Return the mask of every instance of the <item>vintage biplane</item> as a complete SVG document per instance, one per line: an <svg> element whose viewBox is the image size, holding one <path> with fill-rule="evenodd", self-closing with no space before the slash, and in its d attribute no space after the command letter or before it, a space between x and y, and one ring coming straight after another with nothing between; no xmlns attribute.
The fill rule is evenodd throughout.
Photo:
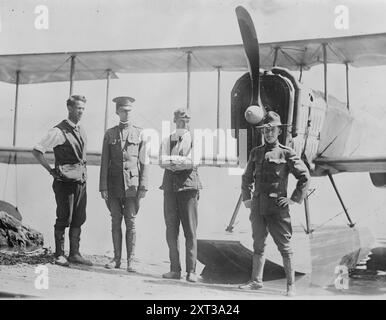
<svg viewBox="0 0 386 320"><path fill-rule="evenodd" d="M187 72L187 108L190 108L190 84L192 72L215 71L218 75L218 91L220 87L221 72L230 71L247 72L236 81L231 94L231 121L237 141L237 159L217 159L208 164L204 158L200 165L222 166L235 165L244 166L250 150L262 141L260 132L255 127L259 125L258 119L252 124L245 119L245 113L260 110L262 114L270 110L276 111L287 126L280 139L282 143L293 147L306 163L314 177L325 176L329 178L346 214L348 226L337 227L314 231L310 222L309 201L305 201L306 230L295 230L295 247L301 246L298 256L297 271L301 273L314 273L314 283L318 283L318 276L327 275L329 282L334 275L334 267L341 264L352 267L369 252L373 238L369 232L352 221L334 182L333 175L340 172L368 172L375 187L386 187L386 148L379 150L379 155L361 154L361 144L366 142L361 139L360 130L366 130L362 120L359 126L350 111L349 94L349 68L386 65L386 33L330 38L309 39L259 44L251 17L243 7L237 7L236 12L243 43L234 45L104 51L20 54L0 55L0 81L16 84L14 119L13 146L0 148L0 162L10 165L31 164L37 163L31 152L31 148L22 148L17 145L18 97L20 85L36 83L70 81L70 95L75 81L106 79L106 99L105 130L107 125L110 78L118 78L118 73L164 73ZM198 258L205 266L204 275L212 272L238 272L248 274L251 267L251 235L242 236L232 230L241 202L240 197L227 230L229 234L218 235L218 239L199 239ZM342 64L346 66L347 101L343 103L328 94L327 78L328 64ZM306 87L301 81L303 72L319 64L324 65L324 93ZM269 277L271 269L279 268L280 258L271 256L264 273ZM99 165L100 152L89 152L87 160L89 165ZM16 207L2 201L3 210L18 212ZM216 108L219 114L219 94ZM48 156L53 161L52 151ZM219 116L216 123L219 128Z"/></svg>

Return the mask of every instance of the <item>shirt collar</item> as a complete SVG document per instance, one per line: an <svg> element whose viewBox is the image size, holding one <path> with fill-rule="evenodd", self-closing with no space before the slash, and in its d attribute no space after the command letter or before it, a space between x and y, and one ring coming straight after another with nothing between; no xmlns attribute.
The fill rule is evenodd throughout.
<svg viewBox="0 0 386 320"><path fill-rule="evenodd" d="M265 142L265 148L269 150L271 150L279 145L279 141L277 139L276 142L272 143L269 143Z"/></svg>
<svg viewBox="0 0 386 320"><path fill-rule="evenodd" d="M191 132L188 130L181 136L179 136L175 130L171 135L171 139L172 141L176 141L181 140L189 134Z"/></svg>
<svg viewBox="0 0 386 320"><path fill-rule="evenodd" d="M130 125L131 127L131 122L129 121L125 122L121 122L121 120L118 125L118 126L121 130L123 129L127 129Z"/></svg>
<svg viewBox="0 0 386 320"><path fill-rule="evenodd" d="M71 120L67 118L67 122L71 125L70 126L74 128L79 127L79 123L77 124L73 123Z"/></svg>

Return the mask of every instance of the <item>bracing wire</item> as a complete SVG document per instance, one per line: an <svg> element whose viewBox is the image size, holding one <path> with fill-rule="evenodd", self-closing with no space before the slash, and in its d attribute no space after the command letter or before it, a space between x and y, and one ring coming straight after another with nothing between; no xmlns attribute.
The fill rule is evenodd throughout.
<svg viewBox="0 0 386 320"><path fill-rule="evenodd" d="M317 226L317 227L313 229L315 231L323 227L324 226L328 223L335 219L345 212L344 210L340 211L339 213L332 217L327 220L321 224Z"/></svg>

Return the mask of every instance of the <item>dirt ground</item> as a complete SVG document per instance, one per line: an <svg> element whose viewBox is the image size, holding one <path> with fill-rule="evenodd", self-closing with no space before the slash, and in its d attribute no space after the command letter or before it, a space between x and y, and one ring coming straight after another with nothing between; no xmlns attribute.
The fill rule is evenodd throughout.
<svg viewBox="0 0 386 320"><path fill-rule="evenodd" d="M47 268L39 269L43 265L33 265L24 263L13 265L0 265L1 280L0 285L0 297L7 299L126 299L156 300L160 299L173 300L177 299L188 300L211 300L288 299L283 294L285 279L270 281L265 282L265 288L258 291L243 291L238 289L236 284L215 283L205 283L201 277L198 283L190 283L185 280L170 280L162 279L161 274L169 270L167 261L156 264L146 261L136 261L136 273L127 273L123 264L121 269L109 270L103 268L104 263L108 261L108 256L88 256L94 263L93 267L74 265L67 267L61 267L50 263L44 264ZM309 276L297 277L297 296L292 299L386 299L386 277L384 273L372 274L363 272L355 275L349 281L349 288L338 290L333 286L321 288L309 285ZM47 272L48 283L42 280L42 269Z"/></svg>

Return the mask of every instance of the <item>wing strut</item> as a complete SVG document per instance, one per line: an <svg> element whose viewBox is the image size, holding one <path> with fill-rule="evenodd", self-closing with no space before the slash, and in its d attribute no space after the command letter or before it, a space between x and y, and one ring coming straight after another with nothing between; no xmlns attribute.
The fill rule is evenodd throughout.
<svg viewBox="0 0 386 320"><path fill-rule="evenodd" d="M355 223L353 223L346 207L345 204L344 204L339 192L337 189L336 185L331 173L329 173L328 176L332 184L335 191L342 206L346 216L349 222L349 227L351 228L355 226Z"/></svg>
<svg viewBox="0 0 386 320"><path fill-rule="evenodd" d="M217 71L217 132L219 132L220 127L220 98L221 80L221 66L218 66L216 67ZM220 142L219 133L217 135L217 147L216 151L218 155L219 152L219 144Z"/></svg>
<svg viewBox="0 0 386 320"><path fill-rule="evenodd" d="M279 49L280 49L279 47L275 47L274 51L274 55L273 66L271 67L275 67L277 62L278 54Z"/></svg>
<svg viewBox="0 0 386 320"><path fill-rule="evenodd" d="M76 56L74 55L72 55L71 58L70 76L70 90L69 95L71 96L73 93L74 74L75 72L75 60Z"/></svg>
<svg viewBox="0 0 386 320"><path fill-rule="evenodd" d="M310 195L307 195L304 200L305 215L306 221L306 234L310 234L314 231L311 228L310 212L309 207L309 201L308 196Z"/></svg>
<svg viewBox="0 0 386 320"><path fill-rule="evenodd" d="M191 57L192 53L193 52L189 51L187 53L187 110L190 111L190 87L191 69Z"/></svg>
<svg viewBox="0 0 386 320"><path fill-rule="evenodd" d="M109 96L109 88L110 86L111 70L109 69L105 71L107 72L106 76L106 100L105 111L104 128L104 132L106 132L108 124L108 114Z"/></svg>
<svg viewBox="0 0 386 320"><path fill-rule="evenodd" d="M350 109L349 105L350 107L349 98L349 68L347 60L345 63L346 69L346 86L347 102L347 108L348 110Z"/></svg>
<svg viewBox="0 0 386 320"><path fill-rule="evenodd" d="M240 195L235 208L228 226L227 226L226 230L227 232L231 232L233 231L233 227L237 216L242 202L242 194L240 194Z"/></svg>
<svg viewBox="0 0 386 320"><path fill-rule="evenodd" d="M299 76L298 82L301 82L302 81L303 71L303 65L300 65Z"/></svg>
<svg viewBox="0 0 386 320"><path fill-rule="evenodd" d="M18 112L19 89L20 79L20 70L16 71L16 85L15 100L14 119L13 138L13 146L16 146L17 130Z"/></svg>
<svg viewBox="0 0 386 320"><path fill-rule="evenodd" d="M327 103L328 103L327 99L328 95L327 86L327 44L325 43L323 43L323 55L324 73L324 98L326 102Z"/></svg>

